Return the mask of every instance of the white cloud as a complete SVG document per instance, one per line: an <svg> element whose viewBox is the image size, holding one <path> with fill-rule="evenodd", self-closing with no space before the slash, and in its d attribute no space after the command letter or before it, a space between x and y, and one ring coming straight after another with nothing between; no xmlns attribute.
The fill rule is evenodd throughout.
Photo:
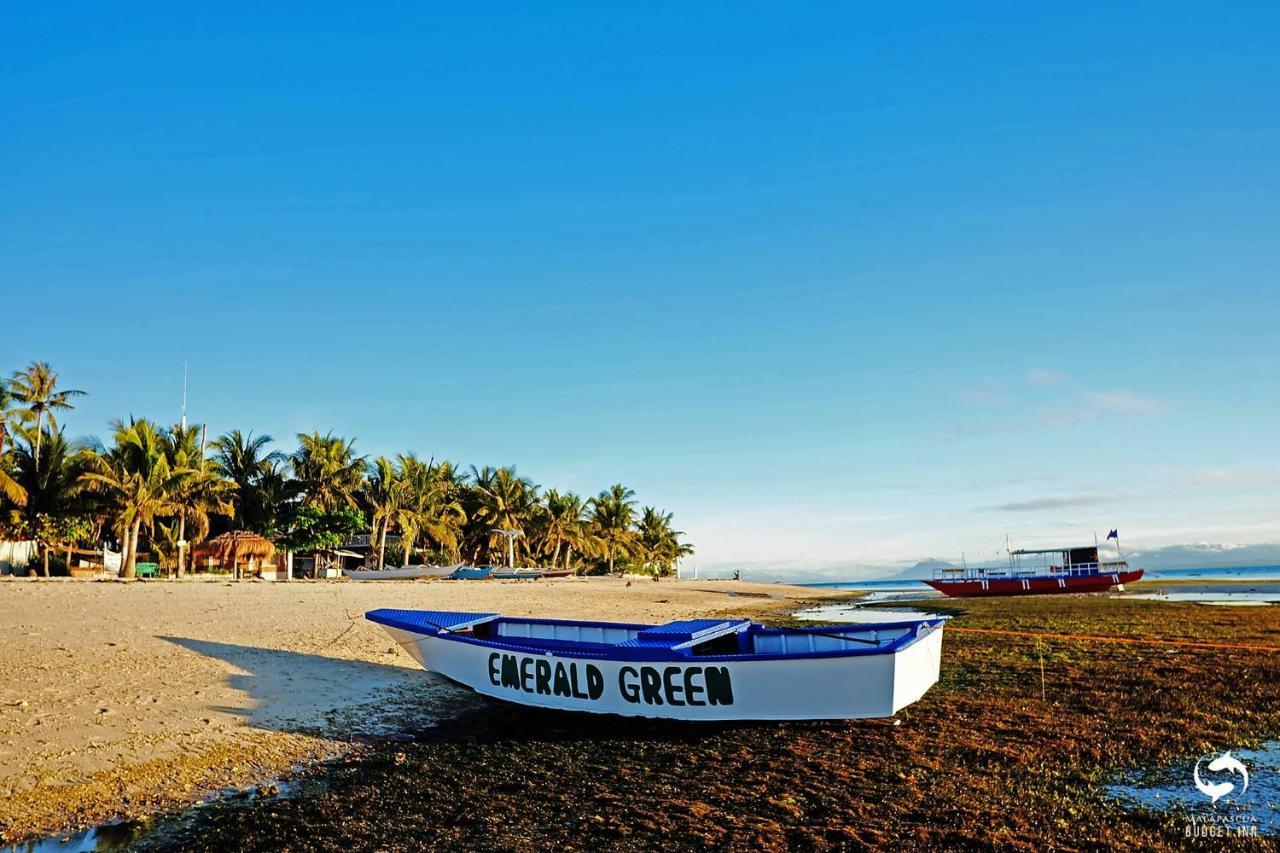
<svg viewBox="0 0 1280 853"><path fill-rule="evenodd" d="M1044 510L1099 505L1124 499L1127 496L1116 494L1091 494L1056 497L1048 497L1008 503L979 508L984 511L1015 512Z"/></svg>
<svg viewBox="0 0 1280 853"><path fill-rule="evenodd" d="M1027 373L1027 380L1030 384L1038 386L1050 386L1062 384L1071 380L1071 376L1063 371L1047 368L1031 368Z"/></svg>
<svg viewBox="0 0 1280 853"><path fill-rule="evenodd" d="M1012 404L1014 400L1002 383L991 377L984 377L982 381L977 385L961 391L959 395L964 402L974 405L985 407L1003 407Z"/></svg>
<svg viewBox="0 0 1280 853"><path fill-rule="evenodd" d="M1126 390L1119 390L1108 392L1086 392L1081 396L1101 414L1120 414L1151 415L1160 414L1167 410L1168 406L1165 402L1149 397L1142 396Z"/></svg>
<svg viewBox="0 0 1280 853"><path fill-rule="evenodd" d="M1167 402L1125 390L1106 392L1084 391L1069 400L1066 405L1043 411L1040 418L1041 423L1049 427L1058 429L1093 423L1110 418L1133 416L1155 416L1165 413L1169 407Z"/></svg>

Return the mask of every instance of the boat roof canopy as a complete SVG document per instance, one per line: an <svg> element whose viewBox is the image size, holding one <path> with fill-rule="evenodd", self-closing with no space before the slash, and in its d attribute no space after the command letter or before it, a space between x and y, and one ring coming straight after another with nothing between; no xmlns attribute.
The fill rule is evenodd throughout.
<svg viewBox="0 0 1280 853"><path fill-rule="evenodd" d="M1044 549L1020 549L1009 552L1013 555L1028 555L1045 554L1064 553L1091 550L1097 550L1097 546L1091 545L1079 546L1059 547Z"/></svg>

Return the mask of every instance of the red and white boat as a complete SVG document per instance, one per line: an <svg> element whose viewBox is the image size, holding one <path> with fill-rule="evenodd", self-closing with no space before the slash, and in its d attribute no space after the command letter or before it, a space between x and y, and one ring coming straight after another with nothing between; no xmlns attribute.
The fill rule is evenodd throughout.
<svg viewBox="0 0 1280 853"><path fill-rule="evenodd" d="M924 582L949 596L961 597L1031 595L1105 591L1141 579L1143 569L1130 569L1126 560L1101 561L1097 545L1093 546L1039 549L1024 549L1009 551L1008 565L998 567L949 567L935 571L933 579Z"/></svg>

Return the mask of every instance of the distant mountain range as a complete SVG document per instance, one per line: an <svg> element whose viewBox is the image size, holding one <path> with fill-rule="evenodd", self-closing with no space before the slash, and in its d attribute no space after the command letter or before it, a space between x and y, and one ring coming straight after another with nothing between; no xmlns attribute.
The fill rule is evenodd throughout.
<svg viewBox="0 0 1280 853"><path fill-rule="evenodd" d="M943 560L930 558L921 561L895 576L896 579L928 579L933 577L936 570L955 567L956 564Z"/></svg>
<svg viewBox="0 0 1280 853"><path fill-rule="evenodd" d="M1197 543L1126 552L1125 557L1135 566L1156 569L1280 565L1280 543L1270 543L1251 545L1235 545L1204 543Z"/></svg>

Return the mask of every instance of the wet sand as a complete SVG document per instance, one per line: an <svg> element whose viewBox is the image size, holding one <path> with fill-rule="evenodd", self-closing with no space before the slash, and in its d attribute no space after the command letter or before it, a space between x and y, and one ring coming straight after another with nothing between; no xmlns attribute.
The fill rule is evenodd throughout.
<svg viewBox="0 0 1280 853"><path fill-rule="evenodd" d="M188 805L221 790L277 777L393 731L418 728L471 709L478 702L471 694L430 679L377 627L360 618L365 611L380 606L496 611L517 615L659 622L698 615L753 614L790 610L808 603L847 597L844 592L772 585L703 581L625 582L612 579L558 579L549 581L473 582L101 582L14 579L0 582L0 626L5 662L0 682L0 839L10 841Z"/></svg>

